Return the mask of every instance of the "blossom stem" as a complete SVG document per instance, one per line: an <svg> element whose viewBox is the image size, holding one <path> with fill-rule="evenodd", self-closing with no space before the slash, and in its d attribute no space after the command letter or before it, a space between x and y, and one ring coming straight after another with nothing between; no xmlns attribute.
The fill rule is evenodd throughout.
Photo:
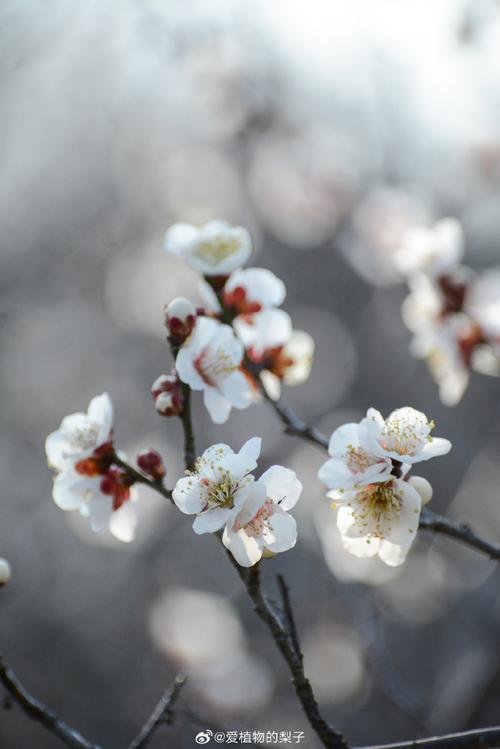
<svg viewBox="0 0 500 749"><path fill-rule="evenodd" d="M163 483L162 479L154 479L150 478L140 471L136 469L116 455L113 459L113 464L119 466L125 470L130 477L134 479L134 482L143 484L150 487L150 488L159 493L168 500L173 501L172 496L172 491L166 488Z"/></svg>
<svg viewBox="0 0 500 749"><path fill-rule="evenodd" d="M303 661L303 656L300 645L295 619L291 602L289 588L282 574L278 574L277 579L280 595L282 600L283 612L286 618L288 630L296 653L300 660Z"/></svg>
<svg viewBox="0 0 500 749"><path fill-rule="evenodd" d="M14 673L4 661L0 655L0 680L9 694L30 718L40 723L49 731L60 739L64 744L72 749L101 749L98 745L92 743L64 722L58 716L30 694L21 684Z"/></svg>
<svg viewBox="0 0 500 749"><path fill-rule="evenodd" d="M191 409L191 390L189 386L183 383L182 387L183 401L183 407L182 411L179 415L183 428L184 440L184 460L186 470L193 470L196 462L196 452L194 431L193 427Z"/></svg>
<svg viewBox="0 0 500 749"><path fill-rule="evenodd" d="M161 724L166 724L170 725L173 721L173 715L172 710L176 702L179 697L186 680L185 676L177 675L174 680L173 684L164 694L156 706L153 712L139 732L129 745L128 749L142 749L148 745L154 734Z"/></svg>

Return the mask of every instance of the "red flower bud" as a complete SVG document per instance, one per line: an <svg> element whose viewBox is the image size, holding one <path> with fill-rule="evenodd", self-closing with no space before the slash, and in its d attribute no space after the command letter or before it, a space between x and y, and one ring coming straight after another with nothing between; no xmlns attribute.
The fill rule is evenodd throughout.
<svg viewBox="0 0 500 749"><path fill-rule="evenodd" d="M162 457L156 450L149 448L139 452L136 459L139 467L142 471L156 480L162 479L166 472Z"/></svg>
<svg viewBox="0 0 500 749"><path fill-rule="evenodd" d="M196 310L193 304L187 299L183 297L177 297L169 303L165 309L165 320L169 335L169 339L174 343L179 344L183 343L193 330L196 322Z"/></svg>

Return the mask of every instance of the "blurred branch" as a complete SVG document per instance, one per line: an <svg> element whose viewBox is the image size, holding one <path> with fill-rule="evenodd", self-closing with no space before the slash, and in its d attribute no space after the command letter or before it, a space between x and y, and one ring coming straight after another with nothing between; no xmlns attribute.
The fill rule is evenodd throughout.
<svg viewBox="0 0 500 749"><path fill-rule="evenodd" d="M72 749L100 749L100 747L90 742L60 719L55 713L51 711L24 689L13 672L4 661L0 654L0 680L9 694L31 719L39 722L49 731L60 739L65 744Z"/></svg>
<svg viewBox="0 0 500 749"><path fill-rule="evenodd" d="M487 555L492 559L496 560L500 560L500 544L495 543L482 538L471 528L465 524L458 524L447 518L435 513L427 507L423 507L420 519L420 527L430 531L451 537Z"/></svg>
<svg viewBox="0 0 500 749"><path fill-rule="evenodd" d="M399 743L387 744L379 744L360 748L363 749L494 749L500 747L500 727L493 727L435 737Z"/></svg>
<svg viewBox="0 0 500 749"><path fill-rule="evenodd" d="M420 528L448 536L477 550L496 560L500 560L500 544L484 539L466 524L458 523L437 514L428 508L423 507L420 519ZM262 384L263 395L270 404L284 425L287 433L300 437L323 448L327 448L329 441L317 428L306 424L287 406L280 401L272 400Z"/></svg>
<svg viewBox="0 0 500 749"><path fill-rule="evenodd" d="M172 686L164 694L158 703L153 712L138 734L129 745L128 749L142 749L147 746L154 734L161 724L165 724L170 725L173 721L173 715L172 710L177 700L186 681L185 676L177 675Z"/></svg>

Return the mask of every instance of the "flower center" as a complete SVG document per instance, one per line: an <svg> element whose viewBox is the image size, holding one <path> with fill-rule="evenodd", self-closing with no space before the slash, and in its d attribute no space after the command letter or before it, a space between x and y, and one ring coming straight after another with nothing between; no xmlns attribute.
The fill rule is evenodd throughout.
<svg viewBox="0 0 500 749"><path fill-rule="evenodd" d="M232 480L228 472L225 472L223 476L219 479L217 483L211 482L207 479L202 479L202 483L206 488L206 499L207 505L206 509L221 508L231 509L234 505L234 497L240 486L239 482Z"/></svg>
<svg viewBox="0 0 500 749"><path fill-rule="evenodd" d="M351 506L352 516L355 522L362 527L371 528L367 534L379 538L384 538L391 529L392 521L399 515L402 502L401 496L394 487L393 482L370 484L358 492L356 505Z"/></svg>
<svg viewBox="0 0 500 749"><path fill-rule="evenodd" d="M89 421L83 427L73 428L65 434L66 437L74 449L85 450L95 446L99 433L99 425L93 422Z"/></svg>
<svg viewBox="0 0 500 749"><path fill-rule="evenodd" d="M224 379L234 371L238 369L238 366L222 347L214 348L207 346L194 361L194 366L206 384L212 386L216 386L217 382Z"/></svg>
<svg viewBox="0 0 500 749"><path fill-rule="evenodd" d="M265 502L252 519L243 525L236 523L234 528L237 530L244 528L246 534L253 537L261 536L264 529L268 524L269 519L275 512L275 505L272 499L267 498Z"/></svg>
<svg viewBox="0 0 500 749"><path fill-rule="evenodd" d="M401 455L414 455L417 450L425 439L430 439L430 432L434 426L434 422L426 422L420 421L416 424L411 424L396 418L386 422L384 427L380 436L380 443L384 450L395 452Z"/></svg>
<svg viewBox="0 0 500 749"><path fill-rule="evenodd" d="M355 474L363 472L374 463L363 448L349 445L346 451L346 462L350 471Z"/></svg>
<svg viewBox="0 0 500 749"><path fill-rule="evenodd" d="M238 237L223 235L217 235L209 239L200 241L193 251L193 255L205 261L215 267L225 259L238 251L240 243Z"/></svg>

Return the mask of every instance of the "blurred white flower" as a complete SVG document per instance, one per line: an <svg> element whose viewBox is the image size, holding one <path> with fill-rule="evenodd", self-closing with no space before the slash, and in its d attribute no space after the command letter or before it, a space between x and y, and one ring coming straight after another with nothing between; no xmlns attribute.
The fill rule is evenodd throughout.
<svg viewBox="0 0 500 749"><path fill-rule="evenodd" d="M500 344L500 268L492 268L478 275L471 283L467 291L464 308L481 329L484 337L493 339Z"/></svg>
<svg viewBox="0 0 500 749"><path fill-rule="evenodd" d="M118 540L128 543L134 539L137 522L135 510L133 504L137 497L135 488L129 483L127 474L121 469L114 467L109 467L105 473L96 475L85 475L70 466L55 476L53 487L53 498L56 505L61 509L67 511L79 511L83 517L87 517L93 531L99 532L107 527Z"/></svg>
<svg viewBox="0 0 500 749"><path fill-rule="evenodd" d="M113 425L113 405L107 392L93 398L90 403L86 414L79 412L64 417L58 430L54 431L47 437L45 445L48 463L54 469L61 470L93 455L95 451L111 442Z"/></svg>
<svg viewBox="0 0 500 749"><path fill-rule="evenodd" d="M286 288L283 282L270 271L261 267L235 270L229 277L220 293L220 300L211 285L204 281L200 286L200 291L209 310L218 313L223 309L230 315L235 332L246 348L250 347L260 354L267 349L281 346L288 341L292 333L291 317L284 311L276 308L285 300Z"/></svg>
<svg viewBox="0 0 500 749"><path fill-rule="evenodd" d="M292 386L301 384L307 380L311 370L315 345L312 336L305 331L293 330L289 339L284 345L270 349L261 353L252 349L248 352L251 358L262 366L261 379L270 397L275 400L279 399L281 392L281 383Z"/></svg>
<svg viewBox="0 0 500 749"><path fill-rule="evenodd" d="M338 508L337 525L345 549L354 555L360 557L371 557L377 555L389 566L398 566L404 562L417 532L422 501L419 492L406 481L395 478L388 481L370 484L356 490L348 491L329 492L329 496L334 500L331 507Z"/></svg>
<svg viewBox="0 0 500 749"><path fill-rule="evenodd" d="M183 297L175 297L165 308L165 320L169 335L171 340L177 343L182 343L191 332L194 327L196 320L196 310L191 301Z"/></svg>
<svg viewBox="0 0 500 749"><path fill-rule="evenodd" d="M266 471L256 483L237 514L227 523L223 536L223 542L240 565L248 567L257 563L266 552L274 554L286 551L295 545L297 537L297 529L295 519L287 513L298 502L302 489L302 485L294 472L276 464Z"/></svg>
<svg viewBox="0 0 500 749"><path fill-rule="evenodd" d="M244 351L241 343L236 337L232 328L207 317L201 316L197 320L194 330L179 350L175 364L179 378L193 390L202 391L205 405L214 423L224 423L228 418L232 407L239 409L246 409L252 403L252 390L250 382L241 369Z"/></svg>
<svg viewBox="0 0 500 749"><path fill-rule="evenodd" d="M11 578L12 572L10 563L4 558L0 558L0 587L7 584Z"/></svg>
<svg viewBox="0 0 500 749"><path fill-rule="evenodd" d="M406 232L401 247L394 257L396 265L403 275L410 276L415 273L421 271L433 276L440 276L448 270L461 262L464 254L464 238L461 224L454 218L444 218L437 222L431 228L419 227L413 227Z"/></svg>
<svg viewBox="0 0 500 749"><path fill-rule="evenodd" d="M188 263L193 268L206 276L225 276L246 263L250 256L252 249L251 239L247 230L241 227L232 227L227 222L219 220L213 220L200 227L189 224L175 223L167 232L165 238L165 250L177 256L182 256Z"/></svg>
<svg viewBox="0 0 500 749"><path fill-rule="evenodd" d="M251 473L256 467L261 447L261 438L252 438L245 443L237 454L226 444L216 444L207 449L197 461L194 470L185 477L178 480L173 493L173 499L177 507L186 514L196 514L197 516L193 524L194 531L199 534L218 531L237 514L245 502L255 491L259 492L260 488L256 489L255 479Z"/></svg>

